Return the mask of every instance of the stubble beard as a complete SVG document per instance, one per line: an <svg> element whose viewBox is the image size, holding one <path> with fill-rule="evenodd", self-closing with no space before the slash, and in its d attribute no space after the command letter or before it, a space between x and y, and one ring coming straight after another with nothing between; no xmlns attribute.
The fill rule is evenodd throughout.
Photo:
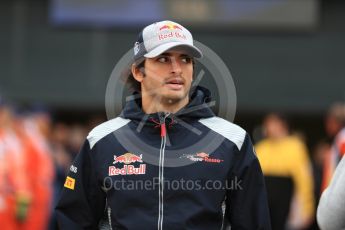
<svg viewBox="0 0 345 230"><path fill-rule="evenodd" d="M188 104L189 100L189 91L186 92L182 92L184 93L180 95L166 95L161 97L160 100L160 104L162 104L164 106L173 108L176 107L181 107L181 104L183 107Z"/></svg>

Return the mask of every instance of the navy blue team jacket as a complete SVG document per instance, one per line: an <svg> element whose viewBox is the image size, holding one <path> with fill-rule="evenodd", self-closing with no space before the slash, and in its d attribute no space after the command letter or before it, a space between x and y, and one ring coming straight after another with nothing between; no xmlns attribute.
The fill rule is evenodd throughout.
<svg viewBox="0 0 345 230"><path fill-rule="evenodd" d="M174 114L159 113L145 115L141 109L140 100L134 100L127 103L121 115L98 126L90 132L81 150L70 169L56 209L60 229L196 229L201 230L225 229L230 225L232 230L243 229L259 229L266 230L271 229L265 187L262 172L249 137L243 129L232 123L214 115L208 105L210 94L207 89L198 87L191 96L190 102L185 108Z"/></svg>

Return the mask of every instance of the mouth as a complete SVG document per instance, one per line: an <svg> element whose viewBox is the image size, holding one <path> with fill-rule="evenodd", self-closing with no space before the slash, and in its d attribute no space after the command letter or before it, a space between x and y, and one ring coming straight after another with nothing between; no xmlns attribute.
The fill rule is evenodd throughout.
<svg viewBox="0 0 345 230"><path fill-rule="evenodd" d="M165 82L166 85L170 88L174 90L179 90L183 88L184 84L184 83L183 79L179 78L172 78L174 79L170 79Z"/></svg>

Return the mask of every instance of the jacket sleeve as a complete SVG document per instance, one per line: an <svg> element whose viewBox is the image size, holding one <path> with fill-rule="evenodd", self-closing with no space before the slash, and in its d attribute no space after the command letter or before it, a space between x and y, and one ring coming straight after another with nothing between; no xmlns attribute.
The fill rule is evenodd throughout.
<svg viewBox="0 0 345 230"><path fill-rule="evenodd" d="M258 160L255 154L254 148L248 135L246 134L242 145L238 153L237 153L235 165L229 176L232 185L236 183L236 186L232 186L227 192L226 206L226 215L231 226L231 230L250 230L254 229L261 230L271 230L269 211L265 185L261 168Z"/></svg>
<svg viewBox="0 0 345 230"><path fill-rule="evenodd" d="M336 230L345 228L345 167L345 157L343 157L336 169L336 170L329 186L322 194L319 203L317 211L317 221L319 225L322 230Z"/></svg>
<svg viewBox="0 0 345 230"><path fill-rule="evenodd" d="M98 229L98 224L103 215L105 206L106 197L97 180L96 175L95 163L92 156L94 156L94 152L90 150L88 141L86 141L73 163L67 177L63 188L61 192L61 196L56 207L56 215L60 229Z"/></svg>

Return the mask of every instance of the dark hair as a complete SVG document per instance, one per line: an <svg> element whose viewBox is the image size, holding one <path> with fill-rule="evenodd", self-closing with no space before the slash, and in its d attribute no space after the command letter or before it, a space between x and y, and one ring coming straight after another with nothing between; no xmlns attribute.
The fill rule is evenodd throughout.
<svg viewBox="0 0 345 230"><path fill-rule="evenodd" d="M125 82L125 84L128 88L130 91L135 92L141 92L141 86L140 82L137 81L134 77L131 71L132 70L130 70L127 78ZM139 64L133 63L137 66L134 68L136 68L143 72L144 76L145 74L145 72L143 71L145 67L145 59L138 63Z"/></svg>
<svg viewBox="0 0 345 230"><path fill-rule="evenodd" d="M277 119L284 124L287 129L289 130L290 128L291 123L290 118L290 117L286 116L288 115L281 113L283 112L270 112L264 117L264 121L265 123L268 119L273 118Z"/></svg>
<svg viewBox="0 0 345 230"><path fill-rule="evenodd" d="M332 104L328 111L328 116L332 117L339 123L343 126L344 124L345 126L345 104L342 102L334 102L336 103Z"/></svg>

